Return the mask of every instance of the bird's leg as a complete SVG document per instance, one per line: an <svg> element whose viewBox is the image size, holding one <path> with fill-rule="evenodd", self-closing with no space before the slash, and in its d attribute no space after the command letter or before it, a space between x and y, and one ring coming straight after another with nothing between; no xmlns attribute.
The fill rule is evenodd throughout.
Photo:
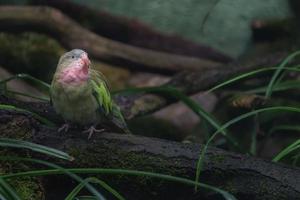
<svg viewBox="0 0 300 200"><path fill-rule="evenodd" d="M106 130L104 129L97 129L93 126L92 126L86 130L83 131L83 133L88 133L88 139L90 139L94 132L99 133L103 132L104 131Z"/></svg>
<svg viewBox="0 0 300 200"><path fill-rule="evenodd" d="M58 132L66 132L64 133L68 132L68 131L70 127L69 123L66 122L66 123L61 126L58 130Z"/></svg>

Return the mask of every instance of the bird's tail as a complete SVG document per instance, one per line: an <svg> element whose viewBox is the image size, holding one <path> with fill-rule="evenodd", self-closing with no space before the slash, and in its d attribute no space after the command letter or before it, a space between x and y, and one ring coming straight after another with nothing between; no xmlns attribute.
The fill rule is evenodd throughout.
<svg viewBox="0 0 300 200"><path fill-rule="evenodd" d="M113 104L112 109L112 121L116 126L124 131L124 133L128 134L132 134L132 133L128 128L127 123L126 123L122 114L119 108L116 104Z"/></svg>

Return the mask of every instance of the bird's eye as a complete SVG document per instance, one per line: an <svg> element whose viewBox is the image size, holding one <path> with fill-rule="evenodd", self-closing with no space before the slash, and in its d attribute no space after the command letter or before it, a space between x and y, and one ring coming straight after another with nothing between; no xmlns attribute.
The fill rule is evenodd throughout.
<svg viewBox="0 0 300 200"><path fill-rule="evenodd" d="M72 58L75 58L73 55Z"/></svg>

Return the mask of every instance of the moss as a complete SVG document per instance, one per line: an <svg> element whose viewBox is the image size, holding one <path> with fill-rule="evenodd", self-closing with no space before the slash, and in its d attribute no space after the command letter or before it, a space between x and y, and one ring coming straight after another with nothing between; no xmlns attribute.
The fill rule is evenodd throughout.
<svg viewBox="0 0 300 200"><path fill-rule="evenodd" d="M95 167L96 163L98 167L101 166L106 166L106 168L119 169L125 169L140 170L150 172L162 173L167 174L186 174L186 168L179 168L170 166L170 162L168 158L160 157L155 155L132 151L132 152L125 151L125 152L121 149L113 149L107 150L105 147L104 149L100 147L95 147L96 152L94 154L93 150L87 148L84 152L79 152L76 148L72 148L67 151L70 155L74 156L79 166L90 167ZM155 185L155 187L160 185L165 181L156 179L146 176L141 176L133 178L132 176L120 175L115 175L111 176L105 175L99 175L99 178L110 177L107 179L115 184L121 182L138 183L138 185L143 186ZM182 162L180 159L176 160L172 159L172 163ZM101 150L110 152L110 154L105 153L101 154ZM103 155L107 155L107 157L103 157ZM102 143L101 146L106 145ZM121 157L122 159L117 159ZM113 155L117 155L116 157Z"/></svg>
<svg viewBox="0 0 300 200"><path fill-rule="evenodd" d="M28 73L34 76L45 80L50 81L53 73L56 67L57 62L60 56L65 50L54 40L44 35L30 32L26 32L18 34L4 33L0 33L0 65L7 67L11 71L15 73Z"/></svg>
<svg viewBox="0 0 300 200"><path fill-rule="evenodd" d="M12 119L7 117L6 119L4 114L1 119L4 123L0 127L1 136L3 137L10 138L27 139L32 137L32 131L30 119L26 118L23 116L17 116ZM21 199L32 200L40 200L44 199L44 192L39 179L32 177L27 177L23 178L9 179L8 182L16 191L21 198ZM31 169L25 163L17 161L10 161L0 160L0 173L3 174L11 173L19 171L26 171ZM15 152L10 149L0 149L0 155L2 156L11 157L20 156L20 154ZM26 155L27 150L21 149L23 150L15 150L22 153L22 155Z"/></svg>
<svg viewBox="0 0 300 200"><path fill-rule="evenodd" d="M223 155L212 155L209 157L210 161L211 161L216 164L220 164L221 163L225 160L225 156Z"/></svg>
<svg viewBox="0 0 300 200"><path fill-rule="evenodd" d="M45 199L44 194L44 190L42 186L42 184L39 178L33 177L18 177L20 178L16 178L8 179L7 182L16 192L21 199L28 200L41 200ZM0 174L8 174L16 172L25 171L27 171L31 169L29 166L25 165L25 163L17 161L9 161L1 160L0 163ZM0 156L11 157L15 157L20 156L19 154L15 153L10 150L6 149L2 149L0 152Z"/></svg>
<svg viewBox="0 0 300 200"><path fill-rule="evenodd" d="M1 136L5 138L10 138L27 139L32 137L33 131L32 133L32 128L30 123L30 119L27 118L22 116L17 116L12 119L8 118L6 119L3 117L2 116L2 120L7 120L7 122L2 124L0 127Z"/></svg>
<svg viewBox="0 0 300 200"><path fill-rule="evenodd" d="M13 187L16 191L20 198L25 200L41 200L45 199L43 187L42 187L40 182L37 178L31 177L21 177L23 178L18 178L10 180L9 181L9 182Z"/></svg>

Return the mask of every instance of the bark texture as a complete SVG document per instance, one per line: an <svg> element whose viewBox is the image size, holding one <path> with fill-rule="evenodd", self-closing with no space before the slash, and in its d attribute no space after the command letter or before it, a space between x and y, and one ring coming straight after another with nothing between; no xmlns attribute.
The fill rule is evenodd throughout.
<svg viewBox="0 0 300 200"><path fill-rule="evenodd" d="M105 38L94 33L84 28L58 10L50 7L42 6L0 6L0 31L36 31L48 34L57 39L62 45L68 49L80 48L85 50L94 58L114 64L118 64L122 66L133 68L153 70L165 72L175 72L183 70L198 70L204 68L216 67L219 63L211 60L185 56L166 53L132 46Z"/></svg>
<svg viewBox="0 0 300 200"><path fill-rule="evenodd" d="M197 160L202 146L198 144L185 144L158 139L143 137L135 135L127 135L112 133L95 134L91 140L86 140L88 136L75 129L65 134L59 134L56 128L51 128L41 124L29 114L0 110L0 133L1 137L17 138L41 144L62 150L74 156L75 160L70 162L48 159L51 161L66 167L90 167L132 169L155 172L194 179ZM217 186L232 193L239 199L300 199L300 169L252 157L229 152L211 147L206 154L204 168L200 180L205 183ZM181 185L147 177L131 177L122 175L106 175L100 177L113 186L128 199L222 199L218 195L202 190L196 193L193 192L193 187ZM63 187L65 192L69 192L68 190L73 183L66 178L48 177L45 185L46 197L51 200L53 193L47 196L47 192ZM26 109L37 108L41 110L52 119L58 118L52 112L47 105L33 103L28 105ZM20 107L24 106L24 103L1 97L0 103L11 103ZM31 156L41 156L30 152L26 153ZM55 197L66 194L57 192ZM46 187L51 183L56 183L51 187ZM15 152L23 155L22 151Z"/></svg>
<svg viewBox="0 0 300 200"><path fill-rule="evenodd" d="M202 44L197 44L188 40L184 39L179 36L173 35L168 35L155 30L143 23L135 19L130 19L123 16L117 16L102 10L98 10L84 5L80 5L69 0L31 0L30 2L34 5L47 5L58 9L79 23L93 32L110 39L118 41L135 46L160 51L189 56L202 58L224 63L227 62L232 61L232 58Z"/></svg>

